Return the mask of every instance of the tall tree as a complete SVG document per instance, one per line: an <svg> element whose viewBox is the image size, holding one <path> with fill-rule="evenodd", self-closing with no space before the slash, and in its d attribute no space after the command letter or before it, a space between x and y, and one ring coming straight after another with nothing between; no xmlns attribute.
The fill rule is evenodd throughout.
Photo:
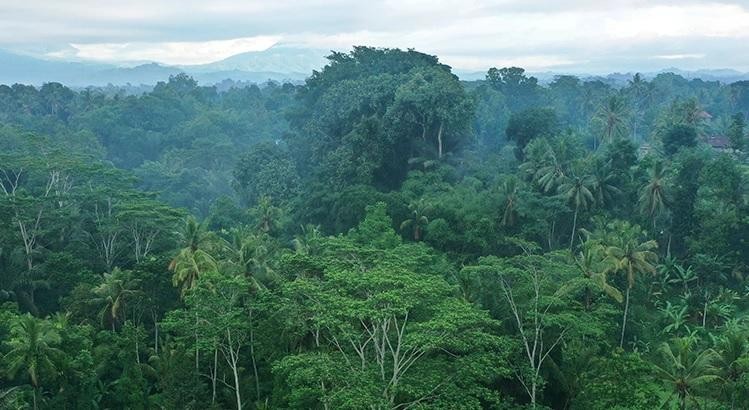
<svg viewBox="0 0 749 410"><path fill-rule="evenodd" d="M718 370L715 366L719 357L717 353L711 349L704 350L695 352L695 341L691 338L674 339L673 343L663 343L660 348L661 361L655 368L659 377L670 386L672 392L670 398L677 395L679 410L686 410L689 399L699 405L694 394L700 389L707 387L719 380Z"/></svg>
<svg viewBox="0 0 749 410"><path fill-rule="evenodd" d="M169 264L169 270L174 273L172 278L174 286L179 286L183 295L189 290L193 288L200 275L206 271L217 271L217 262L209 252L211 245L211 237L204 223L198 222L193 216L186 218L183 228L178 234L180 238L180 244L181 248Z"/></svg>
<svg viewBox="0 0 749 410"><path fill-rule="evenodd" d="M93 289L95 297L92 301L94 304L101 305L100 318L102 326L109 325L114 332L118 323L124 320L128 302L136 298L142 291L138 288L139 282L131 277L129 272L120 270L116 268L110 273L104 273L101 283Z"/></svg>
<svg viewBox="0 0 749 410"><path fill-rule="evenodd" d="M624 98L615 95L608 98L601 106L596 114L595 118L601 125L603 134L602 141L608 143L612 142L615 138L620 138L627 135L627 125L630 114ZM597 148L596 140L594 137L594 149Z"/></svg>
<svg viewBox="0 0 749 410"><path fill-rule="evenodd" d="M654 240L640 241L643 234L639 226L633 226L625 222L612 224L609 227L613 233L605 240L607 256L610 260L611 270L626 275L626 284L625 301L620 340L620 347L623 347L630 302L630 294L638 275L645 273L656 273L655 263L657 262L657 255L652 251L657 248L657 244Z"/></svg>
<svg viewBox="0 0 749 410"><path fill-rule="evenodd" d="M45 381L54 378L58 368L58 364L64 353L58 348L61 341L60 334L48 321L36 318L27 313L16 318L11 327L11 335L6 343L9 350L3 358L8 374L13 378L20 370L25 373L34 389L33 400L33 408L37 409L37 396L42 385Z"/></svg>
<svg viewBox="0 0 749 410"><path fill-rule="evenodd" d="M530 141L537 138L546 137L552 137L558 130L558 119L556 114L552 109L542 108L532 108L513 114L510 118L505 132L508 139L516 143L515 154L519 160L524 159L524 150Z"/></svg>
<svg viewBox="0 0 749 410"><path fill-rule="evenodd" d="M455 147L466 134L468 125L473 108L472 103L456 76L438 67L414 70L411 79L396 90L393 103L388 109L386 116L400 128L403 123L414 123L421 132L421 142L432 140L437 152L437 158L442 158L446 147Z"/></svg>
<svg viewBox="0 0 749 410"><path fill-rule="evenodd" d="M414 240L419 242L422 238L422 233L424 229L428 224L429 220L426 214L428 211L428 206L424 202L422 198L421 200L414 202L409 205L410 214L410 218L403 221L400 226L401 231L410 228L411 228Z"/></svg>
<svg viewBox="0 0 749 410"><path fill-rule="evenodd" d="M514 374L528 398L531 407L536 409L544 382L542 370L555 352L565 341L574 330L574 317L564 310L567 293L567 281L572 278L573 267L561 263L551 255L533 255L533 245L519 241L518 245L524 248L525 255L504 259L493 257L482 258L477 265L464 268L460 275L477 278L485 276L493 279L482 286L500 294L503 307L501 314L518 335L519 351ZM488 285L493 282L495 286Z"/></svg>
<svg viewBox="0 0 749 410"><path fill-rule="evenodd" d="M665 182L666 172L664 165L662 161L656 161L650 171L650 178L647 184L641 188L640 193L639 200L641 212L648 216L651 220L654 228L658 217L662 215L666 212L668 203L667 199Z"/></svg>
<svg viewBox="0 0 749 410"><path fill-rule="evenodd" d="M745 118L743 113L735 113L731 118L731 123L728 130L728 136L731 146L734 151L741 151L744 149L746 142L746 123Z"/></svg>
<svg viewBox="0 0 749 410"><path fill-rule="evenodd" d="M577 176L573 176L559 186L558 190L559 194L563 196L568 203L574 210L573 222L570 236L569 247L572 248L576 231L577 225L578 214L581 209L586 210L593 204L595 200L591 188L595 180L589 174L581 177Z"/></svg>

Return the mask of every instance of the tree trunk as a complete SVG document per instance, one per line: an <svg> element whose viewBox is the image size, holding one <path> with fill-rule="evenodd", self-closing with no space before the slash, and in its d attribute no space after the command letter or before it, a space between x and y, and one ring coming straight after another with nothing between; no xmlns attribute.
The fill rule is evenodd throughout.
<svg viewBox="0 0 749 410"><path fill-rule="evenodd" d="M620 348L623 348L623 344L625 333L627 318L631 287L629 285L627 288L625 300L625 304L622 324L622 328L620 342Z"/></svg>
<svg viewBox="0 0 749 410"><path fill-rule="evenodd" d="M531 408L534 409L536 408L536 397L537 383L535 379L532 381L531 394Z"/></svg>
<svg viewBox="0 0 749 410"><path fill-rule="evenodd" d="M137 334L136 332L134 348L135 350L136 363L139 365L141 364L139 352L139 344Z"/></svg>
<svg viewBox="0 0 749 410"><path fill-rule="evenodd" d="M702 325L703 329L706 327L706 318L709 299L706 297L705 303L703 309Z"/></svg>
<svg viewBox="0 0 749 410"><path fill-rule="evenodd" d="M194 334L195 338L195 365L196 375L199 374L199 355L198 334L197 330L198 324L198 316L196 312L195 325L195 330Z"/></svg>
<svg viewBox="0 0 749 410"><path fill-rule="evenodd" d="M214 347L214 365L213 370L211 375L212 389L212 399L211 403L214 404L216 399L217 391L217 384L218 362L218 347Z"/></svg>
<svg viewBox="0 0 749 410"><path fill-rule="evenodd" d="M438 158L442 159L443 151L443 143L442 138L444 121L441 121L437 136L438 146Z"/></svg>
<svg viewBox="0 0 749 410"><path fill-rule="evenodd" d="M236 365L232 366L233 378L234 376L235 393L236 401L238 410L242 410L242 404L239 384L238 371L238 370Z"/></svg>
<svg viewBox="0 0 749 410"><path fill-rule="evenodd" d="M571 250L572 249L574 240L574 237L576 229L576 223L578 214L579 206L576 206L573 219L573 225L571 234L570 238L570 242L569 246Z"/></svg>
<svg viewBox="0 0 749 410"><path fill-rule="evenodd" d="M235 353L232 341L231 333L227 328L227 340L228 344L227 349L231 358L229 363L233 374L235 394L236 402L238 410L242 410L242 402L241 398L239 378L238 374L239 348Z"/></svg>
<svg viewBox="0 0 749 410"><path fill-rule="evenodd" d="M250 352L251 360L253 368L253 372L255 381L256 400L260 400L260 394L259 379L254 348L254 327L252 321L252 311L250 311Z"/></svg>
<svg viewBox="0 0 749 410"><path fill-rule="evenodd" d="M555 233L555 228L556 220L554 219L553 218L551 227L548 234L548 249L550 250L552 249L554 233ZM555 215L552 217L555 218Z"/></svg>

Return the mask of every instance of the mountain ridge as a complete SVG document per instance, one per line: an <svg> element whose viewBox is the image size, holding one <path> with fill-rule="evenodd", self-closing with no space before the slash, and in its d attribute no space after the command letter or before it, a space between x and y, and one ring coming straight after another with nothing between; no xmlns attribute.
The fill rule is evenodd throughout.
<svg viewBox="0 0 749 410"><path fill-rule="evenodd" d="M211 63L192 65L168 65L155 62L147 62L135 65L125 64L121 65L81 60L73 61L44 59L0 49L0 84L10 85L18 83L38 86L50 82L58 82L71 87L140 85L151 86L170 77L183 72L194 77L200 84L211 85L228 79L234 81L260 83L268 81L291 82L300 82L307 78L313 70L322 68L326 63L327 50L278 45L262 51L252 51L236 54ZM663 73L675 73L687 79L698 79L728 83L749 79L749 74L733 69L716 69L684 70L674 67L641 73L647 80ZM611 84L622 85L633 76L634 72L606 74L602 75L548 71L537 72L529 71L528 75L533 75L545 84L562 75L574 75L584 80L600 80ZM455 73L464 81L482 80L487 72L455 69Z"/></svg>

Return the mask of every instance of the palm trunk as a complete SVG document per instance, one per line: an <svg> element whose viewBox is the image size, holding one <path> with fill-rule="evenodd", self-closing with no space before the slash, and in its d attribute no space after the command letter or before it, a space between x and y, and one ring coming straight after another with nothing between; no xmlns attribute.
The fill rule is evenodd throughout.
<svg viewBox="0 0 749 410"><path fill-rule="evenodd" d="M548 249L550 250L552 249L554 233L555 233L555 227L556 221L554 218L552 221L551 229L549 230L548 237ZM552 217L555 218L556 214Z"/></svg>
<svg viewBox="0 0 749 410"><path fill-rule="evenodd" d="M196 376L199 372L199 354L198 337L198 333L197 329L198 325L198 316L196 312L195 325L195 330L194 334L195 340L195 366Z"/></svg>
<svg viewBox="0 0 749 410"><path fill-rule="evenodd" d="M573 219L573 225L571 234L570 238L570 242L569 246L571 250L572 249L574 240L574 237L576 229L576 223L578 214L579 206L576 206Z"/></svg>
<svg viewBox="0 0 749 410"><path fill-rule="evenodd" d="M443 144L442 140L443 128L444 123L440 121L440 125L437 136L438 146L438 158L442 159L443 151Z"/></svg>
<svg viewBox="0 0 749 410"><path fill-rule="evenodd" d="M250 353L252 364L255 382L256 400L260 400L260 394L259 379L254 348L254 327L252 321L252 314L250 310Z"/></svg>
<svg viewBox="0 0 749 410"><path fill-rule="evenodd" d="M631 288L629 285L627 288L625 300L625 304L622 324L622 328L620 342L620 348L623 348L623 343L625 334L626 326L628 311L630 296L630 292Z"/></svg>
<svg viewBox="0 0 749 410"><path fill-rule="evenodd" d="M703 309L703 313L702 324L703 330L706 326L706 322L707 310L709 301L710 300L706 298Z"/></svg>
<svg viewBox="0 0 749 410"><path fill-rule="evenodd" d="M139 352L139 344L137 336L137 332L136 334L134 347L135 353L136 362L139 366L141 364Z"/></svg>
<svg viewBox="0 0 749 410"><path fill-rule="evenodd" d="M212 399L211 403L214 404L216 399L217 393L217 384L218 362L218 347L214 347L214 362L213 369L211 373L212 391Z"/></svg>

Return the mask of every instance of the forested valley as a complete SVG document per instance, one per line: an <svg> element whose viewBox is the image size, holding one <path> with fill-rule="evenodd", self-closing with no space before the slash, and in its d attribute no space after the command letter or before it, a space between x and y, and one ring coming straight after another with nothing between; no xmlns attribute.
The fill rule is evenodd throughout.
<svg viewBox="0 0 749 410"><path fill-rule="evenodd" d="M563 75L544 85L520 68L491 68L482 81L462 81L435 57L412 50L355 47L350 53L332 52L326 66L299 85L270 83L218 89L178 74L139 94L96 89L74 90L60 84L0 86L0 409L746 409L749 402L749 106L749 81L725 84L664 73L648 79L636 74L624 85Z"/></svg>

